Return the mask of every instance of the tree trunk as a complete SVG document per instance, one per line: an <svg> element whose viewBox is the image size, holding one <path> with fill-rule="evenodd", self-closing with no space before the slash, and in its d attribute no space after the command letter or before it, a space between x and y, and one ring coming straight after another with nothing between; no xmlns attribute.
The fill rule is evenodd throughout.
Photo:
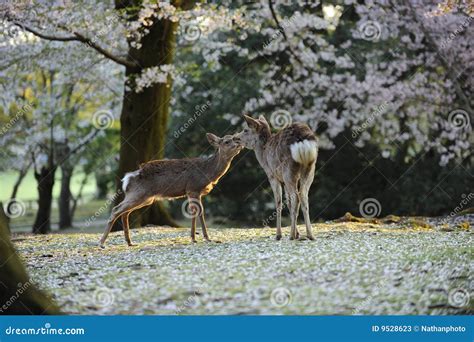
<svg viewBox="0 0 474 342"><path fill-rule="evenodd" d="M78 202L82 197L83 190L86 184L89 177L89 174L85 173L87 174L85 174L80 186L76 197L72 196L71 195L72 201L72 205L70 210L71 222L73 221Z"/></svg>
<svg viewBox="0 0 474 342"><path fill-rule="evenodd" d="M18 177L13 187L13 189L10 198L11 199L9 203L11 204L15 203L15 200L20 186L23 180L27 173L30 166L31 166L31 162L28 163L28 164L19 171ZM11 213L10 207L7 207L6 210L7 213ZM7 215L7 219L9 219L8 217Z"/></svg>
<svg viewBox="0 0 474 342"><path fill-rule="evenodd" d="M8 216L5 213L3 206L3 205L0 201L0 226L2 226L6 227L8 235L10 232L9 224L9 220Z"/></svg>
<svg viewBox="0 0 474 342"><path fill-rule="evenodd" d="M38 234L46 234L50 232L51 228L51 224L50 220L53 195L54 178L55 174L55 168L46 167L42 167L39 173L35 172L35 177L38 183L37 190L38 188L38 209L33 227L33 233Z"/></svg>
<svg viewBox="0 0 474 342"><path fill-rule="evenodd" d="M97 193L96 191L96 199L106 199L108 191L108 186L109 178L100 171L96 171L95 176Z"/></svg>
<svg viewBox="0 0 474 342"><path fill-rule="evenodd" d="M62 175L61 180L61 187L58 206L59 206L59 229L63 229L72 227L72 217L71 206L72 196L70 188L70 184L73 173L73 165L72 165L66 161L61 166Z"/></svg>
<svg viewBox="0 0 474 342"><path fill-rule="evenodd" d="M30 163L19 171L18 177L14 185L10 199L15 199L18 191L19 187L21 184L28 171L28 170L31 165L31 161Z"/></svg>
<svg viewBox="0 0 474 342"><path fill-rule="evenodd" d="M55 315L60 314L59 308L44 294L36 288L29 278L23 265L9 238L9 230L7 222L0 219L0 282L1 286L0 297L0 314L15 315L25 314L26 315ZM0 217L6 216L0 202Z"/></svg>
<svg viewBox="0 0 474 342"><path fill-rule="evenodd" d="M136 93L134 89L125 90L121 115L121 143L118 176L116 180L117 190L121 190L121 179L126 172L136 170L141 163L156 159L163 158L164 154L165 140L168 120L169 104L171 97L171 80L166 84L155 84L145 89L140 93ZM141 41L142 47L138 50L130 47L129 56L139 63L141 67L145 68L172 63L175 46L177 24L168 20L160 20L150 27L150 31ZM177 226L165 209L162 203L157 202L149 208L141 209L132 214L130 222L132 226L142 226L148 223L164 225ZM127 66L126 75L130 77L140 71ZM120 220L117 220L114 230L120 229ZM117 203L123 199L123 195L117 197ZM118 2L123 5L123 1Z"/></svg>

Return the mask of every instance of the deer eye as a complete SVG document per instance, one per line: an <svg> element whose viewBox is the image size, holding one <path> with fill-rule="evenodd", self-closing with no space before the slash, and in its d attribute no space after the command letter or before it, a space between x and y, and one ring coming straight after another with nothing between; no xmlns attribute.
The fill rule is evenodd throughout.
<svg viewBox="0 0 474 342"><path fill-rule="evenodd" d="M231 141L225 141L225 143L227 146L230 142Z"/></svg>

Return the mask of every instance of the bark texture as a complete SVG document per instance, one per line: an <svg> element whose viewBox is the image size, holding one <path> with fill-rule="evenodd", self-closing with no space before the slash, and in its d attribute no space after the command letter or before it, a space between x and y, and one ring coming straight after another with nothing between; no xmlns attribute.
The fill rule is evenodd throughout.
<svg viewBox="0 0 474 342"><path fill-rule="evenodd" d="M0 219L0 310L0 314L17 315L35 315L60 314L59 309L55 303L35 286L31 281L10 240L7 221ZM0 218L6 216L0 203Z"/></svg>
<svg viewBox="0 0 474 342"><path fill-rule="evenodd" d="M136 170L141 163L156 159L160 159L164 157L165 140L169 113L169 104L171 97L172 83L170 79L166 84L159 83L145 89L139 93L135 92L133 85L131 90L125 90L121 115L121 142L118 175L116 180L117 190L121 192L121 179L126 172ZM130 47L128 56L130 60L138 63L139 67L126 67L126 76L132 78L145 68L168 64L172 64L175 48L177 23L165 19L158 21L150 27L150 31L142 40L140 50ZM166 210L161 202L155 202L152 206L138 210L131 215L130 223L132 227L142 226L146 224L151 224L177 226ZM194 1L172 1L174 6L186 9L193 5ZM133 1L122 1L116 0L116 9L122 9L133 4ZM117 222L112 230L121 230L121 223ZM116 205L123 199L123 195L117 197Z"/></svg>

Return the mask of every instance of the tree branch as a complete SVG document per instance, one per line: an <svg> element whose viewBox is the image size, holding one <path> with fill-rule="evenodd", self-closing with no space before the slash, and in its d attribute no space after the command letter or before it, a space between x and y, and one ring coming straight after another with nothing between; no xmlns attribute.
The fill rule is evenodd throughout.
<svg viewBox="0 0 474 342"><path fill-rule="evenodd" d="M283 37L288 44L287 48L292 56L305 68L307 68L311 70L315 70L313 68L305 66L305 65L300 58L296 54L291 47L287 36L277 17L275 9L274 9L272 0L268 0L268 3L270 11L277 27L280 32L281 32Z"/></svg>
<svg viewBox="0 0 474 342"><path fill-rule="evenodd" d="M7 15L7 20L11 21L15 25L26 31L31 33L36 36L42 39L52 41L60 41L64 42L77 41L85 44L91 47L101 54L105 57L117 63L126 67L133 68L138 68L139 66L137 63L121 57L117 56L106 50L94 42L92 40L77 32L72 31L73 36L58 36L46 34L42 33L35 29L28 26L21 22L15 20ZM70 31L69 28L65 30Z"/></svg>
<svg viewBox="0 0 474 342"><path fill-rule="evenodd" d="M88 137L80 143L73 149L70 152L67 158L76 153L83 147L86 145L95 138L95 137L100 131L100 129L96 129L93 133L88 136L90 137Z"/></svg>

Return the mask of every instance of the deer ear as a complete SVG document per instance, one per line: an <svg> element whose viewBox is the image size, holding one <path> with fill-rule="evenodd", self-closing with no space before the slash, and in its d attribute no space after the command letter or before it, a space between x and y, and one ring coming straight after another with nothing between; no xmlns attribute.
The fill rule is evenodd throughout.
<svg viewBox="0 0 474 342"><path fill-rule="evenodd" d="M218 146L221 139L215 135L211 133L207 133L206 136L208 140L211 145L216 147Z"/></svg>
<svg viewBox="0 0 474 342"><path fill-rule="evenodd" d="M260 115L258 120L267 128L270 130L270 126L266 119L263 115Z"/></svg>
<svg viewBox="0 0 474 342"><path fill-rule="evenodd" d="M258 128L259 124L258 120L256 120L250 117L251 116L243 115L244 119L247 123L249 127L254 128Z"/></svg>

